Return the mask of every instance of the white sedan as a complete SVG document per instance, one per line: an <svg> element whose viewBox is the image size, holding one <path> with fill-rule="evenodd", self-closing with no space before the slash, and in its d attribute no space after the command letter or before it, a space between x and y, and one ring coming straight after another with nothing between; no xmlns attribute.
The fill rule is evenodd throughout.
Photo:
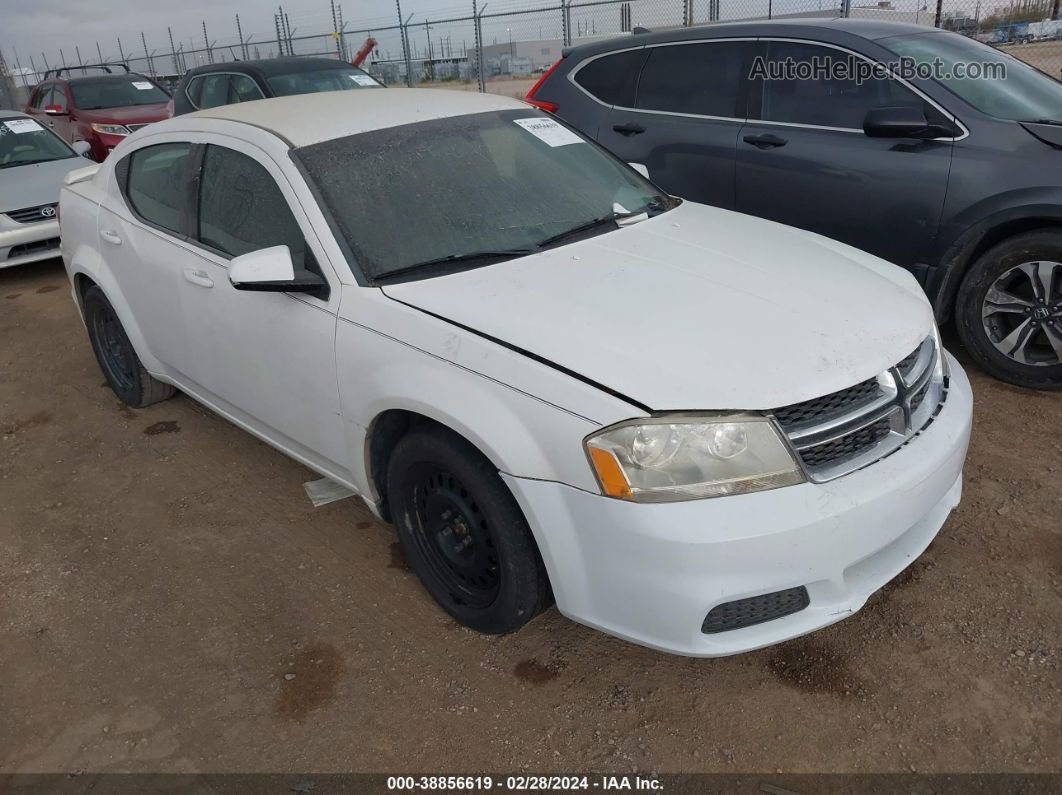
<svg viewBox="0 0 1062 795"><path fill-rule="evenodd" d="M124 142L96 173L69 178L61 199L64 260L99 363L118 397L139 408L182 391L320 473L354 490L379 517L394 522L411 565L442 608L468 627L493 634L518 629L552 601L571 619L658 649L698 656L730 654L777 642L841 620L923 552L958 501L971 421L971 390L962 369L940 344L931 309L912 275L886 262L810 233L669 197L636 171L540 111L510 99L473 93L398 89L280 98L220 107L158 123Z"/></svg>

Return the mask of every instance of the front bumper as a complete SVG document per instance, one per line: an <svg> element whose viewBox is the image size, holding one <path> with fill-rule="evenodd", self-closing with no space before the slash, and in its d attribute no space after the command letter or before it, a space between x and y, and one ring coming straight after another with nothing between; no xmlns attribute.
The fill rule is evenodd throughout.
<svg viewBox="0 0 1062 795"><path fill-rule="evenodd" d="M718 656L748 651L798 636L841 620L862 608L868 597L917 558L931 542L960 497L962 468L968 444L972 417L972 394L968 378L950 354L951 379L947 399L935 420L894 454L861 470L823 484L810 483L747 495L665 504L636 504L607 498L553 482L505 477L534 531L562 614L627 640L662 650L693 656ZM760 624L706 635L700 629L707 613L716 605L805 585L811 603L804 610Z"/></svg>
<svg viewBox="0 0 1062 795"><path fill-rule="evenodd" d="M11 221L4 215L0 221L0 268L12 267L36 261L60 256L59 237L59 224L57 220L41 221L24 224Z"/></svg>

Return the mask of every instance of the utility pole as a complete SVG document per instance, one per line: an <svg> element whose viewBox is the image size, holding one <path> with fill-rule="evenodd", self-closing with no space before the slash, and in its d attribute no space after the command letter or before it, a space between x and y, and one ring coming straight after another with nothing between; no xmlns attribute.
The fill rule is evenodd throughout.
<svg viewBox="0 0 1062 795"><path fill-rule="evenodd" d="M79 65L84 72L84 65L82 59L80 55L79 47L75 44L75 50L78 60ZM16 58L17 56L17 49L16 51Z"/></svg>
<svg viewBox="0 0 1062 795"><path fill-rule="evenodd" d="M248 60L248 49L243 37L240 19L238 14L235 15L238 35L243 60Z"/></svg>
<svg viewBox="0 0 1062 795"><path fill-rule="evenodd" d="M293 35L293 31L290 26L290 22L286 11L284 14L284 20L288 44L288 53L293 56L295 55L293 43L294 39Z"/></svg>
<svg viewBox="0 0 1062 795"><path fill-rule="evenodd" d="M167 27L168 35L171 48L171 54L175 75L180 75L182 71L179 65L177 51L173 39L172 28Z"/></svg>
<svg viewBox="0 0 1062 795"><path fill-rule="evenodd" d="M124 64L127 60L126 56L125 56L120 37L116 37L119 53L122 61Z"/></svg>
<svg viewBox="0 0 1062 795"><path fill-rule="evenodd" d="M336 6L334 0L330 0L331 13L332 19L332 31L335 42L337 54L338 58L342 59L342 48L340 42L340 38Z"/></svg>
<svg viewBox="0 0 1062 795"><path fill-rule="evenodd" d="M98 57L99 58L98 63L102 64L104 61L99 43L97 40L96 46Z"/></svg>
<svg viewBox="0 0 1062 795"><path fill-rule="evenodd" d="M279 15L275 14L274 17L277 39L277 58L282 54L281 44L282 40L280 25L280 19Z"/></svg>
<svg viewBox="0 0 1062 795"><path fill-rule="evenodd" d="M152 60L146 44L146 38L143 30L141 33L141 38L144 52L149 72L153 78L155 76L155 72Z"/></svg>

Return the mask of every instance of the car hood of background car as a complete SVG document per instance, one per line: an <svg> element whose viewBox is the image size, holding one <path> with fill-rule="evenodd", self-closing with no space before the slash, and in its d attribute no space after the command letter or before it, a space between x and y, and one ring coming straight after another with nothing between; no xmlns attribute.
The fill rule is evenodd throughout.
<svg viewBox="0 0 1062 795"><path fill-rule="evenodd" d="M151 123L169 118L167 103L150 104L93 109L89 110L81 109L74 111L80 119L90 122L119 124L138 123Z"/></svg>
<svg viewBox="0 0 1062 795"><path fill-rule="evenodd" d="M758 218L686 202L676 209L628 227L523 258L440 277L386 286L382 289L389 297L489 336L561 366L655 410L770 409L844 389L887 369L910 353L932 330L932 309L909 273L881 260L825 238Z"/></svg>
<svg viewBox="0 0 1062 795"><path fill-rule="evenodd" d="M90 165L90 161L77 156L41 163L13 166L0 169L0 212L33 207L58 202L61 185L65 174L75 169Z"/></svg>

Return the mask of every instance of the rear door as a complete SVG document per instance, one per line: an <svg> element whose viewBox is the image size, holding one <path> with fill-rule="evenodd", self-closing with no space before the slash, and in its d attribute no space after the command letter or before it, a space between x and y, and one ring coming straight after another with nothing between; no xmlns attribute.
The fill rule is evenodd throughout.
<svg viewBox="0 0 1062 795"><path fill-rule="evenodd" d="M757 71L757 93L762 93L737 145L736 210L818 233L855 246L910 269L922 278L933 251L947 187L953 146L950 140L922 140L866 137L861 126L868 111L877 107L914 106L924 110L930 121L946 122L950 117L909 86L895 79L858 79L847 64L859 56L834 47L808 42L774 40L764 43L766 59Z"/></svg>
<svg viewBox="0 0 1062 795"><path fill-rule="evenodd" d="M644 48L644 60L635 89L633 107L613 106L599 129L598 140L625 161L646 165L652 179L673 195L725 208L734 207L735 155L738 136L746 116L749 65L754 51L754 42L745 38L662 44Z"/></svg>

